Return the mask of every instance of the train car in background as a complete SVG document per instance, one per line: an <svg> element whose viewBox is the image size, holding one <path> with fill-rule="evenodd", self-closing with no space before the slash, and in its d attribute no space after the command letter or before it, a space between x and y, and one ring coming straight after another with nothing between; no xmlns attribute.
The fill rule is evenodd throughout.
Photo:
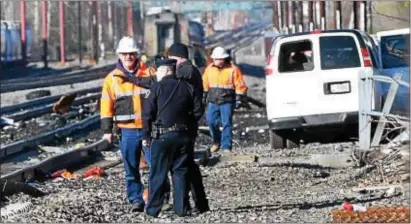
<svg viewBox="0 0 411 224"><path fill-rule="evenodd" d="M1 61L3 69L14 68L18 66L26 66L27 62L31 57L32 39L32 28L28 23L26 26L26 61L23 61L22 51L21 32L20 23L12 21L1 21L1 39L0 43L1 47Z"/></svg>
<svg viewBox="0 0 411 224"><path fill-rule="evenodd" d="M206 55L204 47L204 42L205 36L204 27L199 23L188 19L185 14L172 12L168 7L154 7L149 9L145 16L144 23L144 53L148 58L152 58L157 55L167 55L168 48L174 43L179 42L189 46L190 58L200 69L206 65Z"/></svg>

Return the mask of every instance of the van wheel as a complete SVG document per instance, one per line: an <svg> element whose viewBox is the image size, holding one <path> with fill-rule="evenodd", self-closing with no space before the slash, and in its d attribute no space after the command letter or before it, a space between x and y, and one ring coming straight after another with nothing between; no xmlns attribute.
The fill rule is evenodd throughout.
<svg viewBox="0 0 411 224"><path fill-rule="evenodd" d="M289 139L287 139L286 142L286 146L288 149L299 148L299 144Z"/></svg>
<svg viewBox="0 0 411 224"><path fill-rule="evenodd" d="M269 132L270 140L270 144L272 149L282 149L286 147L283 137L279 136L275 131L271 130Z"/></svg>
<svg viewBox="0 0 411 224"><path fill-rule="evenodd" d="M289 149L298 148L299 146L299 144L298 143L293 141L294 140L284 138L276 133L275 131L271 130L269 132L270 137L270 141L271 149L282 149L286 148Z"/></svg>

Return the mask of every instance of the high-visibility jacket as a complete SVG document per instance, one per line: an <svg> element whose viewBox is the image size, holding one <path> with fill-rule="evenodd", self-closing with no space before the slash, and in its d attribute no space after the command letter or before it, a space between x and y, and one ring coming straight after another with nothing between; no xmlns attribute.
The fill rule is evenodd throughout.
<svg viewBox="0 0 411 224"><path fill-rule="evenodd" d="M221 104L230 102L234 102L237 98L238 101L242 96L246 95L247 87L243 79L242 71L236 66L232 64L226 64L223 68L219 68L213 64L209 64L206 68L203 75L203 85L204 91L207 95L207 101L213 103L217 104Z"/></svg>
<svg viewBox="0 0 411 224"><path fill-rule="evenodd" d="M125 82L122 78L117 76L133 75L142 79L153 79L154 74L152 69L147 67L144 63L140 61L135 73L131 74L123 68L120 62L117 63L116 68L106 76L103 86L100 105L101 127L105 133L112 133L113 123L116 123L118 128L142 128L142 107L144 98L146 98L150 92L150 90L135 85L129 82Z"/></svg>

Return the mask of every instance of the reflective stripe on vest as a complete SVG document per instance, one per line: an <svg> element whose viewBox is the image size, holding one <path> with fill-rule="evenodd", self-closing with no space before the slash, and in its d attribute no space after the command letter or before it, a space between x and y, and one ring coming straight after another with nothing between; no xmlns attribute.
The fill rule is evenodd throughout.
<svg viewBox="0 0 411 224"><path fill-rule="evenodd" d="M230 84L227 84L225 85L217 83L218 84L213 84L211 81L210 75L208 76L209 82L209 87L212 88L230 89L234 89L233 81L234 77L234 67L232 67L231 70L229 79Z"/></svg>
<svg viewBox="0 0 411 224"><path fill-rule="evenodd" d="M142 117L138 114L132 114L128 115L114 115L113 120L114 121L127 121L137 119L137 118L141 118Z"/></svg>

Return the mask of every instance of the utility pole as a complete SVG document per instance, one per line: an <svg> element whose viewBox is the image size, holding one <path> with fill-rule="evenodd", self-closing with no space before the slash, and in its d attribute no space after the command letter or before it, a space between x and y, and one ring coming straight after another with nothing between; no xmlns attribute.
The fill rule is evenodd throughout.
<svg viewBox="0 0 411 224"><path fill-rule="evenodd" d="M300 1L298 3L298 16L299 20L298 24L299 28L299 32L303 32L304 30L304 20L303 7L303 3L304 2Z"/></svg>
<svg viewBox="0 0 411 224"><path fill-rule="evenodd" d="M112 4L114 4L110 1L107 2L108 6L107 10L108 16L108 39L110 44L107 44L110 46L113 41L113 17Z"/></svg>
<svg viewBox="0 0 411 224"><path fill-rule="evenodd" d="M66 62L65 57L65 19L64 6L64 2L61 0L59 2L60 20L60 61L63 66Z"/></svg>
<svg viewBox="0 0 411 224"><path fill-rule="evenodd" d="M102 3L101 1L97 1L97 13L98 31L98 40L100 52L100 59L104 59L105 48L103 40L103 36L102 19Z"/></svg>
<svg viewBox="0 0 411 224"><path fill-rule="evenodd" d="M43 50L43 58L44 68L47 68L48 66L48 51L47 40L48 36L47 31L47 1L42 1L42 32Z"/></svg>
<svg viewBox="0 0 411 224"><path fill-rule="evenodd" d="M117 4L113 4L112 8L113 22L112 20L113 28L113 36L112 43L113 49L112 47L113 52L116 52L117 43L118 39L119 28L118 19L118 9L116 5Z"/></svg>
<svg viewBox="0 0 411 224"><path fill-rule="evenodd" d="M91 37L91 45L92 53L91 51L92 56L90 62L93 66L94 65L98 63L98 35L97 16L97 3L96 1L92 1L91 4L91 15L90 13L91 19Z"/></svg>
<svg viewBox="0 0 411 224"><path fill-rule="evenodd" d="M325 5L325 1L320 1L320 25L322 30L325 30L327 28L326 23L326 18Z"/></svg>
<svg viewBox="0 0 411 224"><path fill-rule="evenodd" d="M342 25L341 8L341 1L337 1L333 3L335 3L335 23L336 29L342 29Z"/></svg>
<svg viewBox="0 0 411 224"><path fill-rule="evenodd" d="M373 29L372 16L372 6L373 2L368 2L367 7L367 23L368 21L367 28L367 32L369 33L373 33Z"/></svg>
<svg viewBox="0 0 411 224"><path fill-rule="evenodd" d="M82 62L82 43L81 22L82 21L81 14L81 3L83 2L79 1L78 2L78 6L77 4L78 8L77 7L78 11L78 36L79 34L78 39L78 47L79 49L78 48L79 54L79 63L81 66Z"/></svg>
<svg viewBox="0 0 411 224"><path fill-rule="evenodd" d="M129 5L127 9L127 26L128 36L134 37L133 36L133 14L132 3L130 0Z"/></svg>
<svg viewBox="0 0 411 224"><path fill-rule="evenodd" d="M313 3L314 3L313 1L309 1L308 4L308 19L309 31L310 31L314 30L315 26L314 25L314 18Z"/></svg>
<svg viewBox="0 0 411 224"><path fill-rule="evenodd" d="M273 27L278 29L280 32L279 18L278 3L277 1L273 1L272 4L272 8L273 14L272 19L273 23Z"/></svg>
<svg viewBox="0 0 411 224"><path fill-rule="evenodd" d="M26 48L27 41L26 34L26 3L25 1L21 1L20 4L20 19L21 25L20 29L21 37L21 49L22 59L25 64L27 59ZM13 2L12 4L14 4Z"/></svg>
<svg viewBox="0 0 411 224"><path fill-rule="evenodd" d="M291 4L291 17L292 21L291 23L292 33L295 33L296 32L297 18L297 5L295 1L292 1Z"/></svg>
<svg viewBox="0 0 411 224"><path fill-rule="evenodd" d="M357 10L359 5L358 3L360 2L354 1L353 2L353 21L354 29L359 29L359 18L357 12Z"/></svg>
<svg viewBox="0 0 411 224"><path fill-rule="evenodd" d="M288 8L288 1L281 1L282 6L283 20L283 28L286 28L288 31L289 22L288 13L289 15Z"/></svg>
<svg viewBox="0 0 411 224"><path fill-rule="evenodd" d="M361 12L361 17L363 22L362 23L362 30L367 32L368 31L367 26L367 2L365 1L363 1L359 4L361 4L361 8L360 6Z"/></svg>

